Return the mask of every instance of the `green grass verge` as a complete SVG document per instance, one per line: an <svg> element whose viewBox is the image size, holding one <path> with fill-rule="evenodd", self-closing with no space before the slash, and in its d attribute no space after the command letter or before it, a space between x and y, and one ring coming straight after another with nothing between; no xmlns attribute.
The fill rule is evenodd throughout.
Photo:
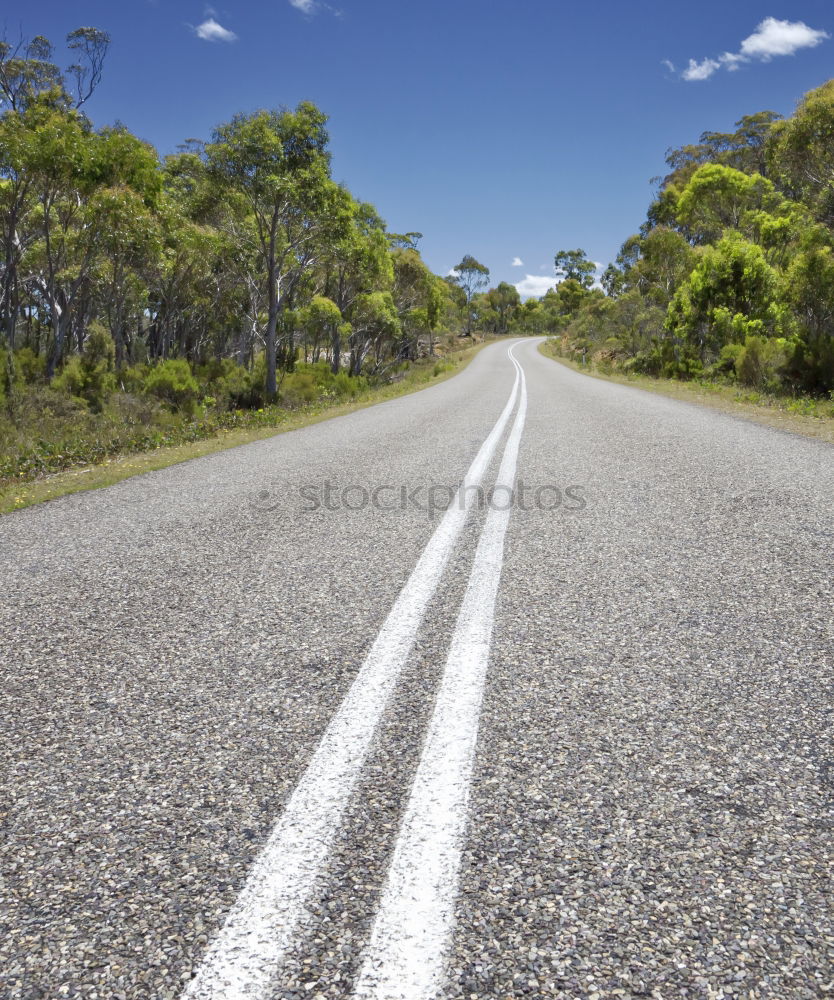
<svg viewBox="0 0 834 1000"><path fill-rule="evenodd" d="M199 457L257 441L347 414L369 406L418 391L456 375L485 347L498 338L492 338L481 343L451 352L441 359L429 359L415 363L399 381L369 389L347 402L318 404L295 410L278 411L274 425L229 429L201 440L108 458L98 463L30 479L0 483L0 515L70 494L106 487L131 477L163 468Z"/></svg>
<svg viewBox="0 0 834 1000"><path fill-rule="evenodd" d="M834 444L834 401L802 397L793 398L765 395L739 387L704 381L688 382L633 374L627 375L615 372L603 372L558 355L551 344L546 341L539 345L540 354L579 373L602 380L635 387L682 401L705 406L768 426L828 442Z"/></svg>

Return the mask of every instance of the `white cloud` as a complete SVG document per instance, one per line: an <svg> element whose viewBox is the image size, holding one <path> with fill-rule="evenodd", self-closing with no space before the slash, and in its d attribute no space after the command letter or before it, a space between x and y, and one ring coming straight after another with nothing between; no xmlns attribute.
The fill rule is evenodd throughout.
<svg viewBox="0 0 834 1000"><path fill-rule="evenodd" d="M520 267L524 266L524 262L520 257L516 256L513 259L511 266L514 267Z"/></svg>
<svg viewBox="0 0 834 1000"><path fill-rule="evenodd" d="M661 63L668 71L672 73L676 73L677 71L675 64L671 61L667 59L662 59Z"/></svg>
<svg viewBox="0 0 834 1000"><path fill-rule="evenodd" d="M194 30L198 37L203 40L211 42L220 41L230 43L237 40L237 35L233 32L225 28L221 25L212 17L208 17L204 22L197 26Z"/></svg>
<svg viewBox="0 0 834 1000"><path fill-rule="evenodd" d="M559 280L554 276L531 275L527 274L523 280L515 284L515 287L523 299L536 298L543 296L548 290L555 287Z"/></svg>
<svg viewBox="0 0 834 1000"><path fill-rule="evenodd" d="M295 8L306 14L312 14L316 8L316 4L315 0L289 0L290 4Z"/></svg>
<svg viewBox="0 0 834 1000"><path fill-rule="evenodd" d="M682 73L682 78L687 81L701 81L710 78L720 67L721 63L716 60L710 58L706 58L700 62L690 59L688 67Z"/></svg>
<svg viewBox="0 0 834 1000"><path fill-rule="evenodd" d="M769 62L775 57L793 55L803 49L815 47L831 37L828 32L810 27L803 22L794 22L768 17L758 25L754 33L743 40L737 53L726 52L717 58L706 58L699 62L691 58L681 77L687 81L707 81L721 66L731 72L736 71L744 64L754 61ZM664 61L664 65L672 67L671 63Z"/></svg>
<svg viewBox="0 0 834 1000"><path fill-rule="evenodd" d="M792 55L803 48L814 48L830 37L827 32L811 28L802 22L791 22L770 17L765 19L751 35L742 42L740 56L747 59L759 59L766 62L776 56L785 56Z"/></svg>

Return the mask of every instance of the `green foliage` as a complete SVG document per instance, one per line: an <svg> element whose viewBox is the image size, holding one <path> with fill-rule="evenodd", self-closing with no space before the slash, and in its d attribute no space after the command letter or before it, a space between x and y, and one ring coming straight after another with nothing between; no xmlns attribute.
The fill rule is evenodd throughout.
<svg viewBox="0 0 834 1000"><path fill-rule="evenodd" d="M555 269L558 276L563 280L574 281L584 288L588 289L592 286L596 269L596 265L588 259L584 249L558 251L555 256Z"/></svg>
<svg viewBox="0 0 834 1000"><path fill-rule="evenodd" d="M666 321L667 330L682 341L702 362L714 359L726 341L743 342L748 335L773 335L787 326L787 315L779 294L779 279L774 269L770 267L761 248L744 240L738 234L732 233L723 238L714 246L706 247L690 276L679 288L670 305Z"/></svg>
<svg viewBox="0 0 834 1000"><path fill-rule="evenodd" d="M740 383L759 394L810 392L825 395L834 391L834 158L834 80L807 95L792 118L784 120L769 110L742 118L732 133L704 132L698 143L671 150L667 158L671 172L663 179L640 232L626 240L615 262L604 271L605 307L583 285L584 252L563 250L557 257L557 269L566 279L536 305L521 309L527 329L563 330L559 350L565 355L606 368L661 377L714 379Z"/></svg>
<svg viewBox="0 0 834 1000"><path fill-rule="evenodd" d="M2 378L0 382L0 399L4 402L9 415L13 416L16 388L16 375L15 360L13 352L7 350L5 354Z"/></svg>
<svg viewBox="0 0 834 1000"><path fill-rule="evenodd" d="M775 193L773 184L758 174L749 175L734 169L716 164L708 164L699 168L693 175L677 199L676 216L678 222L695 242L702 243L714 243L728 230L739 230L747 213L757 211L771 211L779 206L783 200Z"/></svg>
<svg viewBox="0 0 834 1000"><path fill-rule="evenodd" d="M785 280L786 299L792 307L797 321L798 343L792 366L792 374L796 382L818 392L830 393L834 388L834 252L830 246L812 248L796 256L789 267Z"/></svg>
<svg viewBox="0 0 834 1000"><path fill-rule="evenodd" d="M806 95L792 117L775 125L768 138L766 153L768 170L788 196L809 206L819 218L829 226L834 225L834 190L831 183L834 170L834 79Z"/></svg>
<svg viewBox="0 0 834 1000"><path fill-rule="evenodd" d="M146 392L171 407L189 415L193 413L198 398L199 388L196 380L192 374L187 361L183 359L174 359L161 362L151 368L144 380L144 388Z"/></svg>
<svg viewBox="0 0 834 1000"><path fill-rule="evenodd" d="M451 280L459 285L464 295L465 322L467 335L471 334L473 317L471 306L474 295L481 289L488 285L490 270L471 255L465 255L460 262L453 270Z"/></svg>
<svg viewBox="0 0 834 1000"><path fill-rule="evenodd" d="M114 371L115 347L112 337L101 323L94 321L89 327L82 354L71 357L60 373L53 381L54 388L81 399L96 413L101 412L116 386Z"/></svg>
<svg viewBox="0 0 834 1000"><path fill-rule="evenodd" d="M780 387L792 354L791 344L785 338L774 338L768 339L760 336L748 335L735 357L734 366L740 383L767 392L776 392Z"/></svg>
<svg viewBox="0 0 834 1000"><path fill-rule="evenodd" d="M231 359L223 358L201 367L196 373L204 406L212 406L222 411L227 410L255 408L264 405L262 386L257 384L254 374Z"/></svg>
<svg viewBox="0 0 834 1000"><path fill-rule="evenodd" d="M42 381L45 377L46 361L44 357L35 353L30 347L26 346L14 352L14 368L19 379L23 384L31 385Z"/></svg>

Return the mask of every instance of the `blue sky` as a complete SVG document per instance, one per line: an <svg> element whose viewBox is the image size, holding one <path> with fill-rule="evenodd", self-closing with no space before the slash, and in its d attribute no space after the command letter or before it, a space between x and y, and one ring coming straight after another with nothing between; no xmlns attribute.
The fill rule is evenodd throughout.
<svg viewBox="0 0 834 1000"><path fill-rule="evenodd" d="M98 125L120 120L165 154L187 137L208 138L213 127L237 112L313 100L329 115L335 179L345 182L356 196L373 202L394 231L421 230L423 255L433 270L444 274L468 252L490 266L493 281L521 282L522 290L542 292L557 249L583 247L595 261L608 262L643 219L651 192L649 179L663 172L665 148L696 140L702 130L727 130L743 114L769 109L788 114L804 92L834 75L834 24L831 0L764 2L701 0L699 4L666 2L571 4L548 0L245 0L207 5L186 0L40 0L5 20L8 36L43 34L57 42L81 24L110 31L113 41L102 84L87 109Z"/></svg>

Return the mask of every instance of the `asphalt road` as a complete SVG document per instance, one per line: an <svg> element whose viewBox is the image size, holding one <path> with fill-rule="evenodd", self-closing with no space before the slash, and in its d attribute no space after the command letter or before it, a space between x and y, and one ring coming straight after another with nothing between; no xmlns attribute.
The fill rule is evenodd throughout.
<svg viewBox="0 0 834 1000"><path fill-rule="evenodd" d="M0 518L0 997L21 1000L75 997L138 1000L277 1000L354 997L358 1000L470 1000L474 998L814 998L834 995L832 676L834 672L834 448L711 411L578 375L545 358L530 341L486 348L461 375L430 389L309 428ZM463 481L470 489L442 511Z"/></svg>

